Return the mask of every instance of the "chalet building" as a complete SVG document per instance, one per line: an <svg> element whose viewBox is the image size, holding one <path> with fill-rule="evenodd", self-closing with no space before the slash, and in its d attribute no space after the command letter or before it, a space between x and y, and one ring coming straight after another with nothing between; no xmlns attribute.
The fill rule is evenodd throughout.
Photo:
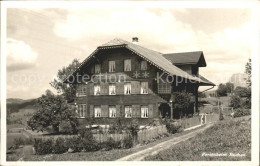
<svg viewBox="0 0 260 166"><path fill-rule="evenodd" d="M188 114L193 114L198 112L198 90L199 86L216 86L198 73L200 67L206 67L206 62L202 51L194 52L175 53L165 54L142 47L138 43L138 38L133 38L133 42L128 42L117 38L99 47L89 56L84 60L76 71L64 80L65 83L76 84L77 91L75 103L79 117L83 121L91 118L97 124L108 125L114 122L118 117L128 120L135 118L143 125L160 118L179 118L179 114L174 110L173 106L175 99L174 92L184 90L192 95L193 103L190 107Z"/></svg>

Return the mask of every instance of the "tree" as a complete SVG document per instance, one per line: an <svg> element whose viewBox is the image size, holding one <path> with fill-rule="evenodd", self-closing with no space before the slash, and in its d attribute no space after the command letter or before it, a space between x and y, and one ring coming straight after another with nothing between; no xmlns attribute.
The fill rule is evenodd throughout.
<svg viewBox="0 0 260 166"><path fill-rule="evenodd" d="M240 97L252 98L251 97L251 88L241 87L240 86L236 87L236 89L234 91L235 95L239 96Z"/></svg>
<svg viewBox="0 0 260 166"><path fill-rule="evenodd" d="M225 84L226 88L226 92L228 93L232 93L234 89L234 84L230 82L228 82Z"/></svg>
<svg viewBox="0 0 260 166"><path fill-rule="evenodd" d="M77 131L78 122L76 117L75 108L67 104L67 103L63 96L59 95L54 95L50 90L46 90L46 93L39 98L38 100L39 110L31 117L27 123L29 127L33 130L40 131L46 130L49 126L52 126L53 131L57 133L59 132L59 128L61 123L65 121L70 123L71 127L73 133Z"/></svg>
<svg viewBox="0 0 260 166"><path fill-rule="evenodd" d="M175 100L173 106L174 109L179 112L179 115L181 119L185 113L187 113L189 108L192 103L191 98L192 95L189 93L185 91L180 91L182 92L174 92L173 95L175 96Z"/></svg>
<svg viewBox="0 0 260 166"><path fill-rule="evenodd" d="M236 109L236 108L240 108L241 106L241 98L239 96L235 95L231 97L230 106Z"/></svg>
<svg viewBox="0 0 260 166"><path fill-rule="evenodd" d="M227 89L225 84L219 84L218 89L216 91L218 96L226 96L227 94Z"/></svg>
<svg viewBox="0 0 260 166"><path fill-rule="evenodd" d="M251 88L251 68L252 70L251 65L251 59L249 59L249 60L246 64L245 68L245 72L247 75L247 81L246 79L249 88L250 86Z"/></svg>
<svg viewBox="0 0 260 166"><path fill-rule="evenodd" d="M71 64L70 64L66 67L61 68L63 69L58 70L57 77L57 78L50 82L50 85L56 89L57 91L62 93L67 101L73 101L75 99L76 91L76 85L74 84L67 84L63 83L64 79L68 77L70 75L79 67L80 63L78 59L74 59Z"/></svg>

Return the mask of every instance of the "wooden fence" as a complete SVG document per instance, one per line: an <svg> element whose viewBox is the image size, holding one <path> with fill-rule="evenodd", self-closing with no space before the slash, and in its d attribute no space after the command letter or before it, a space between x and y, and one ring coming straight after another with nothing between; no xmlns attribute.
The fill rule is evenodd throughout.
<svg viewBox="0 0 260 166"><path fill-rule="evenodd" d="M167 130L165 125L162 125L158 126L152 126L139 130L138 134L137 139L139 143L143 143L143 142L152 140L154 138L164 134L167 133ZM97 132L93 134L93 137L97 140L95 141L102 142L106 141L110 138L112 138L116 141L121 141L128 135L126 132L120 133L113 133L103 132L101 133ZM184 129L200 125L202 124L201 121L201 116L197 116L190 118L186 118L179 120L175 121L180 124L181 124ZM77 135L38 135L36 136L32 136L35 138L42 138L44 139L51 138L55 140L59 137L65 138L71 138ZM206 115L205 123L208 123L213 122L218 120L219 116L218 114L206 114L205 117Z"/></svg>

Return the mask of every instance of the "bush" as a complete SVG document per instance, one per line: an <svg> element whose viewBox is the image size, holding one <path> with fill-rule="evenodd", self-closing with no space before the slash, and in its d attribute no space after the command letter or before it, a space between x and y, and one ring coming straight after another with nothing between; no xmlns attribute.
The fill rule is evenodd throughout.
<svg viewBox="0 0 260 166"><path fill-rule="evenodd" d="M251 115L251 110L249 109L245 109L239 108L234 110L234 115L232 116L236 117L239 117L249 115Z"/></svg>
<svg viewBox="0 0 260 166"><path fill-rule="evenodd" d="M14 143L13 141L14 146L13 144L14 149L20 148L19 147L20 145L24 145L24 138L23 140L20 136L19 138L14 138Z"/></svg>
<svg viewBox="0 0 260 166"><path fill-rule="evenodd" d="M15 138L13 144L14 144L13 147L15 149L19 148L19 146L24 145L29 145L33 144L33 139L31 138L25 138L17 137L19 138Z"/></svg>
<svg viewBox="0 0 260 166"><path fill-rule="evenodd" d="M73 134L77 132L77 130L71 123L73 122L67 121L62 121L60 125L59 124L60 130L60 132L69 134Z"/></svg>
<svg viewBox="0 0 260 166"><path fill-rule="evenodd" d="M64 153L68 150L68 148L65 143L65 139L61 137L57 138L52 148L52 152L55 154L59 154Z"/></svg>
<svg viewBox="0 0 260 166"><path fill-rule="evenodd" d="M241 106L241 98L240 97L235 95L236 96L232 96L231 99L230 106L236 109L236 108L240 108Z"/></svg>
<svg viewBox="0 0 260 166"><path fill-rule="evenodd" d="M123 148L128 149L133 147L133 140L132 136L128 135L128 136L124 138L122 142L123 146Z"/></svg>
<svg viewBox="0 0 260 166"><path fill-rule="evenodd" d="M71 148L74 152L78 152L82 150L83 150L83 143L80 137L76 136L75 137L69 138L65 141L65 145L67 148L67 149Z"/></svg>
<svg viewBox="0 0 260 166"><path fill-rule="evenodd" d="M83 149L84 149L89 152L101 150L99 149L101 148L99 143L94 139L85 139L87 138L83 139L82 140Z"/></svg>
<svg viewBox="0 0 260 166"><path fill-rule="evenodd" d="M35 139L33 145L35 149L36 153L36 154L41 155L48 154L52 153L53 141L52 139Z"/></svg>
<svg viewBox="0 0 260 166"><path fill-rule="evenodd" d="M121 142L120 141L116 141L112 138L110 137L107 141L100 143L100 148L103 149L108 150L117 149L121 148Z"/></svg>
<svg viewBox="0 0 260 166"><path fill-rule="evenodd" d="M177 124L169 121L167 122L166 123L166 128L169 133L174 134L178 132L181 132L182 130L182 128L180 124Z"/></svg>

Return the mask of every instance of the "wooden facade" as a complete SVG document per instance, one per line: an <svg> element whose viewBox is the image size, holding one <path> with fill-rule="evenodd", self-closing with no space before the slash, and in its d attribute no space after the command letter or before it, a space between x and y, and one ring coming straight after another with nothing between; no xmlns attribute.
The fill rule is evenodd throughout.
<svg viewBox="0 0 260 166"><path fill-rule="evenodd" d="M181 83L176 86L176 80L169 83L165 83L158 80L158 76L164 72L151 62L140 56L135 52L123 47L116 47L114 48L102 49L97 52L86 62L82 64L76 73L79 75L79 79L73 84L77 84L77 92L75 102L79 116L82 119L94 118L96 124L108 125L114 122L116 118L120 117L129 120L136 118L140 123L144 125L155 119L159 119L159 117L165 117L167 116L173 118L173 100L172 92L186 89L185 90L193 94L194 98L194 106L191 108L192 112L197 110L198 83ZM199 67L193 64L177 65L176 66L190 74L198 75ZM181 77L176 76L171 79L176 79ZM162 77L165 81L167 75ZM166 113L162 111L167 109Z"/></svg>

